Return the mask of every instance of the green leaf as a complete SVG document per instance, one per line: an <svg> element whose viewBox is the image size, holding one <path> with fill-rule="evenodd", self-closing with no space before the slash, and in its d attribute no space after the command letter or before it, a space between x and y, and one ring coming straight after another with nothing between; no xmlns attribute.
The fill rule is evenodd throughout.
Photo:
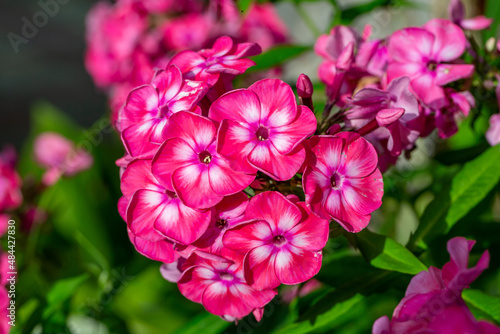
<svg viewBox="0 0 500 334"><path fill-rule="evenodd" d="M220 333L230 325L230 323L225 321L218 317L207 312L204 312L190 320L188 324L181 329L178 333L181 334L197 334L201 333L208 334L215 334Z"/></svg>
<svg viewBox="0 0 500 334"><path fill-rule="evenodd" d="M252 2L252 0L237 0L238 9L242 12L246 12L248 9Z"/></svg>
<svg viewBox="0 0 500 334"><path fill-rule="evenodd" d="M500 297L492 296L486 294L479 290L469 289L463 290L462 296L465 301L490 316L498 323L500 323Z"/></svg>
<svg viewBox="0 0 500 334"><path fill-rule="evenodd" d="M285 45L281 45L269 50L262 54L252 57L252 60L256 62L256 65L250 68L249 71L254 71L268 69L272 67L280 65L286 61L299 55L308 50L312 50L312 46Z"/></svg>
<svg viewBox="0 0 500 334"><path fill-rule="evenodd" d="M357 245L363 255L371 265L378 268L387 270L396 271L402 273L414 275L422 271L427 270L427 267L410 251L405 247L388 237L371 232L366 229L356 234Z"/></svg>
<svg viewBox="0 0 500 334"><path fill-rule="evenodd" d="M79 276L61 280L57 281L47 294L47 306L43 312L42 316L45 320L49 318L52 314L60 309L63 303L70 299L73 295L78 287L88 278L88 274L84 274Z"/></svg>
<svg viewBox="0 0 500 334"><path fill-rule="evenodd" d="M303 321L292 324L272 333L281 334L301 334L319 331L323 332L333 328L343 320L342 318L349 315L349 311L361 301L365 298L361 294L357 294L345 301L338 303L327 312L320 315L313 321Z"/></svg>
<svg viewBox="0 0 500 334"><path fill-rule="evenodd" d="M411 238L409 244L410 247L417 245L426 250L428 244L435 236L446 233L462 218L472 209L493 189L500 179L500 146L495 146L490 148L478 157L464 165L464 166L453 179L450 187L444 189L437 195L435 200L428 205L423 214L419 225L415 233Z"/></svg>

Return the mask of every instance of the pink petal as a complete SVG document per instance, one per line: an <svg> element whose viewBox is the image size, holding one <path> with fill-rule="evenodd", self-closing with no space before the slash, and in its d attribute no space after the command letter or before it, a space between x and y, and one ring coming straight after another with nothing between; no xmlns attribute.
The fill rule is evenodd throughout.
<svg viewBox="0 0 500 334"><path fill-rule="evenodd" d="M322 259L322 251L311 251L298 248L292 245L287 245L286 247L282 247L276 256L275 263L275 267L276 275L281 283L292 285L301 283L307 281L318 273L321 267Z"/></svg>
<svg viewBox="0 0 500 334"><path fill-rule="evenodd" d="M203 298L203 293L207 287L215 282L218 278L218 274L211 269L204 266L196 266L188 269L183 272L177 283L179 290L185 297L194 302L201 303Z"/></svg>
<svg viewBox="0 0 500 334"><path fill-rule="evenodd" d="M358 232L365 228L368 224L370 220L370 215L361 215L357 214L351 210L345 208L340 192L336 191L331 191L325 203L324 202L325 209L331 216L334 219L348 232Z"/></svg>
<svg viewBox="0 0 500 334"><path fill-rule="evenodd" d="M454 60L461 56L465 50L466 46L466 39L462 29L448 20L436 18L437 19L432 19L423 26L426 30L434 34L435 39L432 49L433 60L440 62L445 62Z"/></svg>
<svg viewBox="0 0 500 334"><path fill-rule="evenodd" d="M132 90L128 96L124 107L121 112L122 114L121 119L122 117L121 123L122 129L125 129L130 126L144 122L153 118L156 114L158 106L158 95L155 89L149 85L144 85Z"/></svg>
<svg viewBox="0 0 500 334"><path fill-rule="evenodd" d="M170 117L167 127L164 130L164 139L174 138L178 138L182 139L193 149L197 152L205 151L209 145L214 142L217 131L216 127L210 119L194 113L182 111L174 114Z"/></svg>
<svg viewBox="0 0 500 334"><path fill-rule="evenodd" d="M122 133L122 139L126 149L129 154L133 157L152 157L159 146L150 142L150 138L155 130L156 127L160 120L155 119L151 119L143 123L136 124L129 127L125 129Z"/></svg>
<svg viewBox="0 0 500 334"><path fill-rule="evenodd" d="M190 146L182 139L175 138L166 141L160 148L154 157L151 168L152 172L160 183L167 189L173 191L172 178L174 171L182 167L192 165L196 165L200 163L198 157L198 156L191 146Z"/></svg>
<svg viewBox="0 0 500 334"><path fill-rule="evenodd" d="M172 242L166 240L162 240L154 242L136 236L129 232L129 236L137 251L150 259L166 263L171 263L176 260L178 256L174 250Z"/></svg>
<svg viewBox="0 0 500 334"><path fill-rule="evenodd" d="M246 216L247 218L264 220L268 223L274 235L282 235L291 229L301 221L302 214L299 208L279 192L271 191L267 191L254 196L250 201L247 207Z"/></svg>
<svg viewBox="0 0 500 334"><path fill-rule="evenodd" d="M390 334L390 321L388 317L387 316L383 316L375 321L372 328L372 334Z"/></svg>
<svg viewBox="0 0 500 334"><path fill-rule="evenodd" d="M162 211L164 202L169 200L168 195L147 189L141 189L133 194L127 210L127 220L128 226L132 233L145 239L152 241L159 241L164 239L165 237L158 233L154 227L155 220Z"/></svg>
<svg viewBox="0 0 500 334"><path fill-rule="evenodd" d="M386 126L395 122L398 121L405 112L405 109L401 108L396 108L392 109L383 109L378 112L376 117L377 123L381 126Z"/></svg>
<svg viewBox="0 0 500 334"><path fill-rule="evenodd" d="M315 132L317 127L316 118L311 110L305 106L298 106L298 117L290 124L275 128L272 128L270 132L269 137L273 145L279 153L285 155L292 151L298 145L304 140Z"/></svg>
<svg viewBox="0 0 500 334"><path fill-rule="evenodd" d="M425 63L400 63L394 62L388 64L387 69L387 82L391 82L395 79L405 76L410 77L408 78L413 79L421 76L424 71L426 71Z"/></svg>
<svg viewBox="0 0 500 334"><path fill-rule="evenodd" d="M208 90L208 86L204 82L198 81L193 81L189 80L184 82L181 89L177 95L168 103L169 111L173 113L176 113L180 111L191 111L196 105L206 94Z"/></svg>
<svg viewBox="0 0 500 334"><path fill-rule="evenodd" d="M180 266L185 259L183 258L178 258L178 259L171 263L165 263L160 266L160 272L163 278L168 281L172 283L176 283L179 281L181 274L182 276L182 271L180 270Z"/></svg>
<svg viewBox="0 0 500 334"><path fill-rule="evenodd" d="M266 244L272 240L273 234L270 226L266 221L258 220L252 221L238 225L226 231L222 239L224 246L240 253L246 253L252 249Z"/></svg>
<svg viewBox="0 0 500 334"><path fill-rule="evenodd" d="M237 123L237 122L229 120L223 120L220 125L217 140L217 152L227 158L234 169L251 174L256 172L255 168L249 164L247 157L258 142L255 133Z"/></svg>
<svg viewBox="0 0 500 334"><path fill-rule="evenodd" d="M329 224L328 220L323 219L308 210L303 203L299 203L308 214L306 219L294 227L286 234L286 238L293 246L304 249L317 251L325 247L329 234Z"/></svg>
<svg viewBox="0 0 500 334"><path fill-rule="evenodd" d="M261 113L261 104L258 96L252 91L245 89L240 89L238 90L234 90L225 94L215 101L212 104L209 111L209 117L218 122L222 122L222 120L226 119L235 121L239 123L252 124L259 124Z"/></svg>
<svg viewBox="0 0 500 334"><path fill-rule="evenodd" d="M486 138L488 142L491 146L494 146L500 143L500 114L495 114L490 117L489 124L490 124L488 129L486 133Z"/></svg>
<svg viewBox="0 0 500 334"><path fill-rule="evenodd" d="M341 157L342 152L344 149L345 142L340 138L328 136L316 136L311 138L308 142L310 144L311 150L314 154L314 160L309 164L316 169L320 170L323 174L332 176L334 172L338 170L343 161Z"/></svg>
<svg viewBox="0 0 500 334"><path fill-rule="evenodd" d="M278 79L263 79L255 83L248 88L249 90L254 92L259 98L261 106L261 113L260 124L270 127L277 127L289 124L296 119L297 113L297 106L293 92L290 86L284 82Z"/></svg>
<svg viewBox="0 0 500 334"><path fill-rule="evenodd" d="M393 61L404 63L414 62L415 63L420 63L427 57L431 55L433 46L435 42L435 38L432 33L422 28L410 27L394 32L390 38L388 44L388 52Z"/></svg>
<svg viewBox="0 0 500 334"><path fill-rule="evenodd" d="M242 289L252 289L249 287L243 287L243 284L227 284L221 280L208 286L203 293L203 299L202 303L207 310L212 313L219 316L228 315L237 318L241 318L249 314L253 309L240 294L238 287Z"/></svg>
<svg viewBox="0 0 500 334"><path fill-rule="evenodd" d="M151 161L147 160L133 160L128 166L125 170L121 177L121 183L120 187L123 194L129 200L135 192L140 189L147 189L154 190L158 192L162 192L163 188L157 184L158 182L153 175L151 171Z"/></svg>
<svg viewBox="0 0 500 334"><path fill-rule="evenodd" d="M474 73L474 65L465 64L461 65L441 64L436 67L436 76L435 83L438 85L443 86L451 82L461 79L469 77Z"/></svg>
<svg viewBox="0 0 500 334"><path fill-rule="evenodd" d="M345 157L344 175L351 178L358 178L367 176L373 172L377 168L378 159L377 154L372 144L365 139L361 137L351 143L344 149Z"/></svg>
<svg viewBox="0 0 500 334"><path fill-rule="evenodd" d="M383 189L382 175L377 168L374 173L363 178L353 179L346 179L342 186L342 195L345 202L348 206L348 210L352 210L360 215L367 215L379 208L382 203Z"/></svg>
<svg viewBox="0 0 500 334"><path fill-rule="evenodd" d="M214 157L209 165L208 169L210 185L213 191L220 196L226 196L238 193L249 186L255 178L255 174L248 174L236 171L230 167L228 163L221 157Z"/></svg>
<svg viewBox="0 0 500 334"><path fill-rule="evenodd" d="M248 160L252 166L278 181L283 181L291 179L300 169L305 159L306 154L303 146L301 145L297 146L293 151L286 155L282 155L276 150L272 144L267 141L263 141L253 148L253 149L248 156Z"/></svg>
<svg viewBox="0 0 500 334"><path fill-rule="evenodd" d="M223 197L215 193L210 185L209 172L208 166L202 163L189 165L176 169L172 175L172 184L182 202L189 207L197 209L204 209L212 207L221 201Z"/></svg>
<svg viewBox="0 0 500 334"><path fill-rule="evenodd" d="M127 216L126 212L129 202L129 200L125 197L123 196L119 198L117 205L118 212L122 219L126 222ZM5 230L7 230L7 226L5 226ZM1 219L3 217L1 216L0 216Z"/></svg>
<svg viewBox="0 0 500 334"><path fill-rule="evenodd" d="M178 94L182 86L183 82L182 74L179 68L175 65L171 65L165 70L160 70L156 72L154 77L151 82L151 85L157 89L160 101L164 103L171 100L172 98Z"/></svg>
<svg viewBox="0 0 500 334"><path fill-rule="evenodd" d="M492 23L493 19L488 18L482 15L481 16L477 16L473 18L461 20L460 23L461 27L468 30L479 30L488 29Z"/></svg>
<svg viewBox="0 0 500 334"><path fill-rule="evenodd" d="M190 79L194 79L197 73L192 70L201 64L205 63L205 58L204 58L196 53L196 52L189 50L179 52L173 56L168 65L176 65L186 77Z"/></svg>
<svg viewBox="0 0 500 334"><path fill-rule="evenodd" d="M257 290L259 291L273 289L279 286L280 282L275 272L276 246L269 244L252 249L245 257L245 276L247 283Z"/></svg>
<svg viewBox="0 0 500 334"><path fill-rule="evenodd" d="M446 104L446 98L443 89L435 83L435 78L430 74L425 74L421 76L412 80L411 85L416 94L428 105L432 104L437 109L438 109Z"/></svg>
<svg viewBox="0 0 500 334"><path fill-rule="evenodd" d="M173 198L164 202L161 213L158 216L154 223L154 228L172 240L177 241L183 244L189 244L193 242L203 235L208 227L212 216L211 211L200 212L183 205L179 198Z"/></svg>
<svg viewBox="0 0 500 334"><path fill-rule="evenodd" d="M324 205L330 193L331 189L331 183L330 178L317 169L309 167L307 167L303 175L303 181L304 191L306 195L306 202L313 212L318 215L324 219L330 219L331 217L330 213L326 211Z"/></svg>

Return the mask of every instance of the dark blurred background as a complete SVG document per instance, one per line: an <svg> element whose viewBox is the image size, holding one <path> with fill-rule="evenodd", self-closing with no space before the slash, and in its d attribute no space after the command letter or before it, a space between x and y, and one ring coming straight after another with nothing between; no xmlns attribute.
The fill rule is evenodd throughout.
<svg viewBox="0 0 500 334"><path fill-rule="evenodd" d="M89 9L96 1L84 0L2 0L0 6L0 144L11 143L19 148L28 134L30 109L34 101L46 100L65 113L82 126L87 128L105 112L106 102L104 94L98 91L84 68L83 57L85 48L84 31L85 16ZM22 28L26 25L24 17L33 24L34 15L39 24L47 17L46 24L36 28L37 32L19 44L17 54L8 37L16 39L12 33L24 39ZM60 8L53 7L56 14L52 17L38 13L43 10L41 3L57 3Z"/></svg>

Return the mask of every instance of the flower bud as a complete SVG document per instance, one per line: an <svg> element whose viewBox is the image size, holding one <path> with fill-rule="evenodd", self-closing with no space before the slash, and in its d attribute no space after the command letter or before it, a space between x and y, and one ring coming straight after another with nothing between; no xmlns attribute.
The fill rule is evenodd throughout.
<svg viewBox="0 0 500 334"><path fill-rule="evenodd" d="M307 75L303 74L301 74L298 78L296 86L297 86L297 92L300 98L309 98L312 96L313 92L313 87L312 83L310 79Z"/></svg>

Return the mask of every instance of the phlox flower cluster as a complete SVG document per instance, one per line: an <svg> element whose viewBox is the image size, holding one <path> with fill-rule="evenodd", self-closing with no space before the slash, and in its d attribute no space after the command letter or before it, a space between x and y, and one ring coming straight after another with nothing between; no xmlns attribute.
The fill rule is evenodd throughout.
<svg viewBox="0 0 500 334"><path fill-rule="evenodd" d="M121 169L121 188L123 195L118 204L118 209L127 226L129 237L138 252L151 259L163 262L161 272L165 279L176 283L185 297L204 306L210 312L230 321L239 319L251 313L259 320L262 316L264 306L274 298L280 285L295 285L308 281L319 272L331 224L337 224L350 233L360 232L369 224L372 213L381 206L383 193L382 172L395 163L402 153L410 153L419 137L425 137L435 130L444 138L457 132L457 120L468 115L475 102L467 88L475 67L464 62L463 55L471 50L463 29L484 29L491 22L484 18L464 19L460 0L451 3L451 20L433 19L423 26L401 29L385 39L371 40L369 26L360 34L346 26L337 26L316 41L314 50L323 60L318 71L319 77L326 87L327 101L322 115L314 115L313 86L306 74L297 79L298 104L291 86L280 79L264 78L245 88L234 89L233 80L255 64L249 57L259 54L265 47L233 35L207 38L198 44L173 46L168 50L181 50L173 56L162 51L157 54L169 56L145 69L147 75L130 90L116 114L116 126L127 153L116 162ZM221 13L232 8L223 1L214 1ZM140 33L132 44L133 48L149 40ZM125 57L124 64L134 58L129 52ZM135 2L125 2L134 8ZM110 26L118 28L122 23Z"/></svg>
<svg viewBox="0 0 500 334"><path fill-rule="evenodd" d="M271 4L253 4L243 18L234 0L185 0L181 1L165 0L118 0L112 4L106 1L98 2L88 14L86 24L87 49L85 56L85 64L96 85L107 92L112 113L112 118L116 119L117 113L132 88L150 83L154 68L164 68L174 54L179 51L188 50L198 51L211 46L218 37L227 35L239 42L258 42L261 47L266 50L279 43L288 41L288 31Z"/></svg>
<svg viewBox="0 0 500 334"><path fill-rule="evenodd" d="M280 79L261 79L247 88L233 89L230 81L254 64L248 57L261 51L257 44L236 42L227 35L217 39L211 48L198 51L182 51L173 56L164 69L157 70L149 84L140 86L131 91L117 117L117 126L126 150L125 156L116 163L122 168L121 185L123 195L118 204L119 212L127 223L129 236L137 251L150 258L164 263L161 270L165 278L178 284L180 292L187 298L203 305L207 310L228 320L239 319L252 312L258 320L262 317L263 307L272 300L281 284L294 285L310 280L321 269L322 251L328 241L330 220L335 220L349 232L358 232L368 224L371 213L380 206L383 192L382 178L377 166L377 154L372 145L357 133L349 132L316 136L317 120L311 109L304 104L298 104L291 87ZM304 183L304 191L294 185ZM311 82L301 76L300 82Z"/></svg>

